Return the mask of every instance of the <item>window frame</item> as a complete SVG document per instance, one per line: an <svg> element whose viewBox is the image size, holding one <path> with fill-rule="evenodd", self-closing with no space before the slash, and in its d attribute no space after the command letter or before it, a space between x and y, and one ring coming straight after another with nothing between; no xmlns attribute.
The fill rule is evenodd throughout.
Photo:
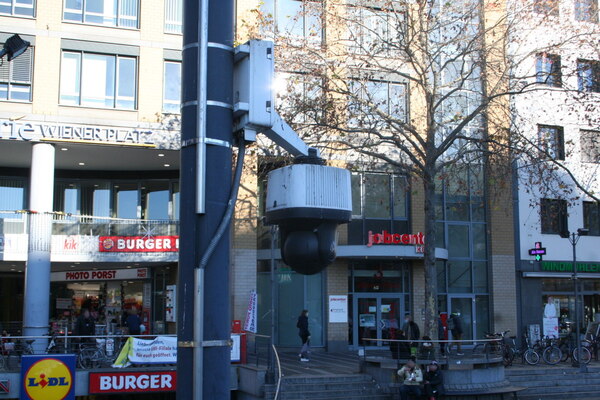
<svg viewBox="0 0 600 400"><path fill-rule="evenodd" d="M139 57L137 56L96 52L92 52L81 50L61 49L61 69L59 91L59 106L66 106L77 107L112 110L135 111L138 109L139 71ZM85 55L91 55L112 57L114 60L114 83L112 101L113 99L113 107L105 107L83 103L83 89L84 71L83 62ZM63 76L62 72L64 67L64 58L65 54L79 54L77 69L79 73L77 87L78 93L77 104L73 104L65 103L63 99ZM120 71L120 59L130 59L135 61L133 82L134 84L134 91L133 108L128 108L118 107Z"/></svg>
<svg viewBox="0 0 600 400"><path fill-rule="evenodd" d="M538 124L538 142L540 147L544 150L545 154L543 154L544 158L549 157L556 160L565 160L565 153L564 130L562 126ZM550 139L546 133L543 133L551 130L555 131Z"/></svg>
<svg viewBox="0 0 600 400"><path fill-rule="evenodd" d="M3 0L6 2L10 2L11 12L7 13L0 12L0 16L8 16L24 18L28 18L35 19L36 17L36 4L37 6L36 0L32 0L32 4L31 7L22 4L17 7L16 0ZM19 8L31 9L31 15L15 13L15 9Z"/></svg>
<svg viewBox="0 0 600 400"><path fill-rule="evenodd" d="M600 236L600 203L592 201L583 201L582 204L583 224L583 228L589 230L588 235L591 236ZM595 211L595 219L594 215L590 215L590 211ZM596 221L591 221L593 217Z"/></svg>
<svg viewBox="0 0 600 400"><path fill-rule="evenodd" d="M171 34L177 34L182 35L183 31L183 0L165 0L164 33ZM176 17L179 17L179 20L173 19L168 21L168 17L172 15L171 12L172 10ZM169 27L173 27L175 29L169 29ZM170 9L173 8L173 10Z"/></svg>
<svg viewBox="0 0 600 400"><path fill-rule="evenodd" d="M35 57L34 46L29 46L23 54L9 62L5 60L3 64L0 67L0 85L6 85L7 98L0 98L0 101L5 101L19 103L31 103L33 95L33 83L34 61ZM14 79L15 69L16 66L25 62L24 60L28 60L29 65L28 67L29 81ZM29 96L27 100L15 99L11 99L10 95L12 92L11 88L14 86L27 86L29 89ZM2 69L5 65L8 70L6 73L7 77L7 80L2 79Z"/></svg>
<svg viewBox="0 0 600 400"><path fill-rule="evenodd" d="M121 16L121 3L127 0L114 0L116 3L115 24L98 23L94 22L86 21L86 15L94 14L86 10L86 2L92 0L81 0L81 10L67 8L67 0L63 0L63 4L62 21L66 23L71 23L96 26L122 28L120 29L139 30L140 28L140 22L141 0L136 0L136 9L135 26L121 25L121 19L128 19ZM65 17L69 9L72 15L80 15L80 20L69 19ZM102 0L103 5L108 0ZM105 14L102 14L102 18L104 18Z"/></svg>
<svg viewBox="0 0 600 400"><path fill-rule="evenodd" d="M179 74L180 78L181 78L182 68L182 60L163 59L163 91L162 100L163 98L162 107L162 114L181 114L181 79L179 81L179 98L177 102L175 102L172 100L167 101L165 97L167 92L167 64L175 64L179 65ZM167 109L165 106L167 104L177 105L177 109L175 111Z"/></svg>
<svg viewBox="0 0 600 400"><path fill-rule="evenodd" d="M598 0L575 0L574 5L574 16L576 21L594 23L598 23Z"/></svg>
<svg viewBox="0 0 600 400"><path fill-rule="evenodd" d="M580 129L581 162L590 163L600 163L600 131L592 130ZM589 135L589 139L593 139L588 142L583 138L587 138L587 135Z"/></svg>
<svg viewBox="0 0 600 400"><path fill-rule="evenodd" d="M373 54L383 53L385 56L395 49L399 49L404 42L404 37L401 33L406 31L407 15L405 11L386 10L385 8L360 4L348 7L348 12L351 26L347 29L352 33L353 29L352 19L362 22L356 26L356 38L350 37L348 39L350 42L349 47L354 51L364 54ZM390 23L398 19L389 13L400 14L403 16L403 24L404 30ZM378 43L381 36L385 36L381 47L367 48L370 43ZM376 19L383 26L381 30L379 24L375 27L369 26L368 22ZM392 40L395 35L401 39L396 43Z"/></svg>
<svg viewBox="0 0 600 400"><path fill-rule="evenodd" d="M536 83L558 88L562 87L561 56L556 54L538 53L536 56Z"/></svg>
<svg viewBox="0 0 600 400"><path fill-rule="evenodd" d="M383 107L386 108L381 110L386 113L389 117L406 123L409 115L409 86L408 82L398 80L386 79L371 79L365 80L364 79L350 79L348 86L347 106L348 112L348 119L347 123L349 127L354 127L358 128L380 123L381 119L377 118L371 121L364 121L364 116L368 116L375 115L368 110L369 106L365 103L371 103L375 96L374 94L369 92L369 88L374 84L385 84L386 98L385 104L375 104L379 110ZM404 86L403 107L403 115L399 116L391 113L391 106L395 103L391 100L398 96L391 96L392 86ZM362 118L357 118L352 115L352 110L356 110L355 114Z"/></svg>
<svg viewBox="0 0 600 400"><path fill-rule="evenodd" d="M541 234L555 234L559 235L564 232L568 231L568 212L567 201L562 199L550 199L544 198L540 200L540 226Z"/></svg>
<svg viewBox="0 0 600 400"><path fill-rule="evenodd" d="M559 17L560 13L559 8L559 4L560 4L558 0L533 0L533 9L534 13L543 14L548 16Z"/></svg>
<svg viewBox="0 0 600 400"><path fill-rule="evenodd" d="M585 92L589 92L600 93L600 60L577 59L577 66L578 91ZM589 70L590 71L589 76L583 76L582 73ZM589 79L589 82L584 81Z"/></svg>

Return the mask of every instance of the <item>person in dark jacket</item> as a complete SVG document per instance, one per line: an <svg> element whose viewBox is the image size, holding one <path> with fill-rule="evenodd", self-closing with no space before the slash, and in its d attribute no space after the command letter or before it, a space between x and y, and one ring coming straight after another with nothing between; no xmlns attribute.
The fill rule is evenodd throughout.
<svg viewBox="0 0 600 400"><path fill-rule="evenodd" d="M421 338L420 334L420 330L417 324L412 320L412 316L407 313L405 316L405 322L402 328L406 336L406 339L412 341L417 341ZM417 343L410 343L411 350L411 354L415 355L417 350Z"/></svg>
<svg viewBox="0 0 600 400"><path fill-rule="evenodd" d="M463 332L462 323L459 312L455 313L452 313L448 321L448 327L452 334L453 341L456 343L457 349L457 355L463 355L461 348L461 344Z"/></svg>
<svg viewBox="0 0 600 400"><path fill-rule="evenodd" d="M440 315L438 319L438 340L440 340L440 354L445 355L446 342L442 342L447 339L447 329L441 317L441 312Z"/></svg>
<svg viewBox="0 0 600 400"><path fill-rule="evenodd" d="M444 393L443 376L439 366L438 362L434 360L430 364L426 369L423 379L424 386L424 390L427 400L437 400L439 396Z"/></svg>
<svg viewBox="0 0 600 400"><path fill-rule="evenodd" d="M139 335L141 334L140 329L141 321L137 313L137 309L134 307L128 311L128 315L125 321L125 325L128 329L128 334L131 335Z"/></svg>
<svg viewBox="0 0 600 400"><path fill-rule="evenodd" d="M79 316L76 321L75 328L75 334L79 336L91 336L95 334L95 323L93 319L90 314L89 310L84 308ZM82 338L79 340L81 344L91 345L94 343L94 339L84 339Z"/></svg>
<svg viewBox="0 0 600 400"><path fill-rule="evenodd" d="M308 357L310 342L310 332L308 328L308 310L303 310L297 320L297 325L296 325L299 330L299 335L302 341L302 347L299 355L301 361L305 362L309 361Z"/></svg>

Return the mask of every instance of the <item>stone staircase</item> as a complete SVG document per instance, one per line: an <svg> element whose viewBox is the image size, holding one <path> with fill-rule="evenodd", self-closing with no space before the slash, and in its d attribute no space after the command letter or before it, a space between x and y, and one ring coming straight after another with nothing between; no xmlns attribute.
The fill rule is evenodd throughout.
<svg viewBox="0 0 600 400"><path fill-rule="evenodd" d="M552 400L556 399L565 400L581 399L582 400L600 400L600 366L588 367L588 373L580 373L578 368L568 367L551 367L542 366L525 369L513 368L505 369L505 375L512 385L528 388L518 393L519 400Z"/></svg>
<svg viewBox="0 0 600 400"><path fill-rule="evenodd" d="M391 396L383 394L383 391L370 376L362 374L353 374L351 375L333 375L311 376L291 376L282 378L278 400L298 400L302 399L321 400L390 400ZM266 400L273 400L276 392L276 385L265 385L264 387Z"/></svg>

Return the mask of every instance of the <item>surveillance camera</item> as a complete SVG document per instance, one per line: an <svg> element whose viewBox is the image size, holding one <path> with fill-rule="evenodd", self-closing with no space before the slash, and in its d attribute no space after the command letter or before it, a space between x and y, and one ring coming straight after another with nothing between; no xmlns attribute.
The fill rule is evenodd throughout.
<svg viewBox="0 0 600 400"><path fill-rule="evenodd" d="M350 222L352 212L350 174L347 170L323 165L315 160L313 163L291 165L271 171L268 176L265 221L266 225L279 225L281 244L281 253L283 261L295 271L307 275L318 273L335 260L336 238L336 231L338 224Z"/></svg>

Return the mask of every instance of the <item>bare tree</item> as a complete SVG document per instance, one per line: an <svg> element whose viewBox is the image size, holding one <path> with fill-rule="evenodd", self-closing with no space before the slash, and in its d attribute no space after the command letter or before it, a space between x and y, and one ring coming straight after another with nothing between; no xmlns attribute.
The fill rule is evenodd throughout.
<svg viewBox="0 0 600 400"><path fill-rule="evenodd" d="M524 68L524 64L532 64L539 54L557 52L562 48L593 39L585 29L543 40L539 45L531 45L532 17L536 24L551 23L558 3L514 1L510 3L472 0L447 1L417 0L407 2L357 0L352 2L298 2L299 8L294 12L261 8L253 11L258 22L250 34L275 40L277 67L281 80L279 90L279 111L307 141L322 149L330 159L340 159L347 163L383 164L387 168L404 173L413 181L412 186L422 185L424 195L425 235L424 261L425 277L425 333L432 337L437 337L437 288L435 246L437 236L435 203L436 187L442 179L453 180L456 187L468 184L459 178L466 165L479 165L486 168L494 183L489 188L505 192L510 189L511 169L516 158L524 165L535 165L550 174L571 169L554 157L544 157L541 163L539 154L552 155L543 141L531 139L531 135L520 130L511 105L511 97L548 89L540 86L540 79L552 79L551 73L541 77L534 68ZM597 28L591 27L592 33L597 38Z"/></svg>

